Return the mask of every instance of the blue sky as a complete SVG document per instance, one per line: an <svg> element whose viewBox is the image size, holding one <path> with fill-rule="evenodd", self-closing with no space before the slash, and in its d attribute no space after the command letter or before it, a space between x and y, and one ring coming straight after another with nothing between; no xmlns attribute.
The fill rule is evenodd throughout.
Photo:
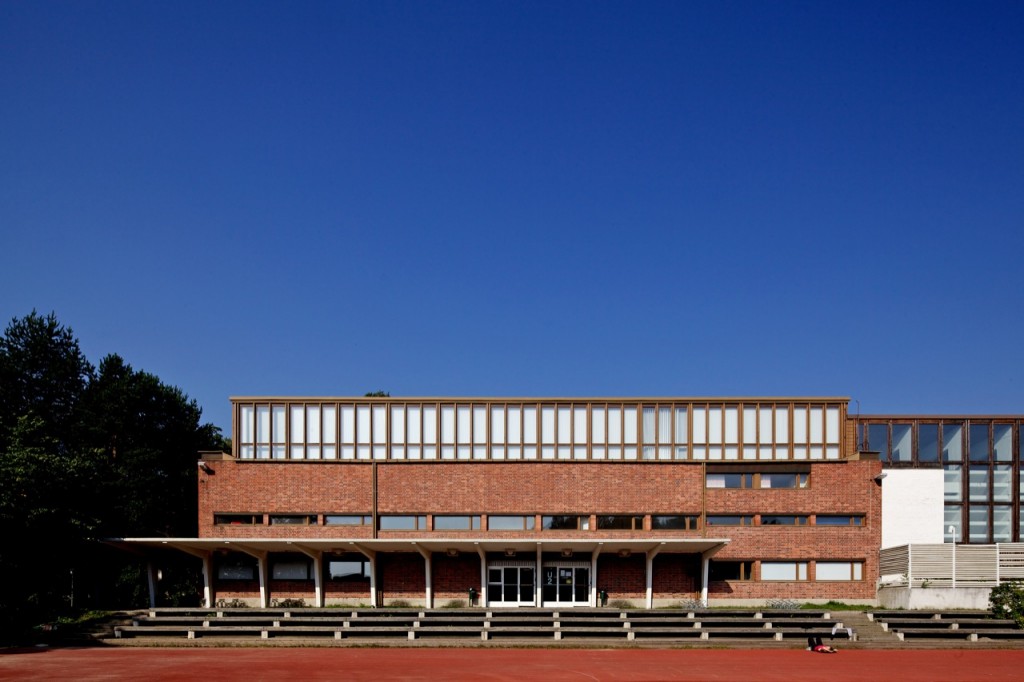
<svg viewBox="0 0 1024 682"><path fill-rule="evenodd" d="M113 351L198 400L208 421L229 428L229 395L358 395L377 389L396 395L548 396L846 395L866 413L1024 413L1024 4L1017 2L60 2L8 0L0 5L0 310L4 322L38 308L72 327L93 362Z"/></svg>

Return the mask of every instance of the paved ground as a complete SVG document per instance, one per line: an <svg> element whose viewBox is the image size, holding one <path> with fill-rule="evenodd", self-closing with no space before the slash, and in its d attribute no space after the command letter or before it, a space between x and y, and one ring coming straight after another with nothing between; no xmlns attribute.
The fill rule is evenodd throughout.
<svg viewBox="0 0 1024 682"><path fill-rule="evenodd" d="M815 654L803 650L699 649L552 649L266 648L91 648L45 648L0 650L0 680L158 680L162 681L231 680L250 682L286 680L346 680L379 682L428 680L501 682L509 680L642 682L657 680L771 682L860 682L864 680L911 682L1016 681L1024 679L1024 650L843 651L834 655Z"/></svg>

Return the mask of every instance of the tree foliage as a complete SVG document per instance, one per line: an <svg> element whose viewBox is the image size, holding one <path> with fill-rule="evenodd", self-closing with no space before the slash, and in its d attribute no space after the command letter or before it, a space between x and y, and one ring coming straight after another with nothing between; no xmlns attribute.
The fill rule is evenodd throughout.
<svg viewBox="0 0 1024 682"><path fill-rule="evenodd" d="M994 617L1002 619L1013 619L1019 627L1024 628L1024 581L1007 581L1000 584L990 590L989 604Z"/></svg>
<svg viewBox="0 0 1024 682"><path fill-rule="evenodd" d="M135 370L116 354L103 358L97 370L88 362L71 330L61 325L53 314L44 317L34 311L26 317L12 320L0 340L0 531L5 539L0 548L0 627L47 618L68 608L77 595L79 606L102 599L106 606L125 606L138 595L139 569L94 541L110 537L195 535L196 451L223 446L218 428L201 423L201 409L179 389L162 383L155 375ZM126 572L135 576L134 581L123 578Z"/></svg>

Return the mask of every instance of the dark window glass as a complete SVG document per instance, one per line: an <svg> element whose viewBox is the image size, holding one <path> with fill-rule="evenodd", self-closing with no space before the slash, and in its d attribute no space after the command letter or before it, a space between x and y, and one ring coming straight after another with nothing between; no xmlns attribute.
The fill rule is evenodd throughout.
<svg viewBox="0 0 1024 682"><path fill-rule="evenodd" d="M699 516L695 515L656 515L652 517L652 530L696 530L699 526Z"/></svg>
<svg viewBox="0 0 1024 682"><path fill-rule="evenodd" d="M988 424L972 424L969 429L969 453L971 462L989 462L989 428Z"/></svg>
<svg viewBox="0 0 1024 682"><path fill-rule="evenodd" d="M381 516L379 519L379 526L380 530L426 530L426 516L410 516L398 515L396 516Z"/></svg>
<svg viewBox="0 0 1024 682"><path fill-rule="evenodd" d="M938 424L920 424L918 428L918 461L923 462L939 462Z"/></svg>
<svg viewBox="0 0 1024 682"><path fill-rule="evenodd" d="M641 530L643 527L643 516L597 516L597 528L603 530L611 529L630 530Z"/></svg>
<svg viewBox="0 0 1024 682"><path fill-rule="evenodd" d="M863 525L864 517L859 515L816 515L815 524L819 526L859 526Z"/></svg>
<svg viewBox="0 0 1024 682"><path fill-rule="evenodd" d="M806 525L808 517L797 515L761 515L761 526L774 525Z"/></svg>
<svg viewBox="0 0 1024 682"><path fill-rule="evenodd" d="M715 581L732 580L750 580L752 575L752 562L746 561L717 561L713 560L709 562L709 580Z"/></svg>
<svg viewBox="0 0 1024 682"><path fill-rule="evenodd" d="M748 526L752 525L753 517L749 515L708 515L706 518L706 526Z"/></svg>
<svg viewBox="0 0 1024 682"><path fill-rule="evenodd" d="M880 459L883 461L889 461L889 444L888 440L889 434L889 428L887 424L868 424L868 441L869 451L876 451L880 453Z"/></svg>

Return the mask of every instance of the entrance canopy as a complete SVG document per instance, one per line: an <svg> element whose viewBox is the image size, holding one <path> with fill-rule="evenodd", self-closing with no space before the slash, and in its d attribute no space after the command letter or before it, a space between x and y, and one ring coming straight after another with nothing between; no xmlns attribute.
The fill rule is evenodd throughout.
<svg viewBox="0 0 1024 682"><path fill-rule="evenodd" d="M109 543L128 549L146 547L181 550L193 554L200 554L219 549L256 552L291 552L314 551L328 553L360 552L366 549L373 552L462 553L476 554L480 552L521 553L542 552L568 552L583 554L629 552L643 555L649 552L699 554L707 558L724 548L730 540L724 538L594 539L570 539L548 538L541 539L501 538L414 538L392 539L338 538L127 538L108 540Z"/></svg>
<svg viewBox="0 0 1024 682"><path fill-rule="evenodd" d="M562 559L570 559L576 562L589 560L590 568L581 568L582 574L572 573L571 583L589 584L588 592L573 595L574 602L584 599L592 606L597 604L596 573L600 554L644 557L646 568L646 600L648 609L653 607L653 561L658 554L683 554L700 555L702 562L701 600L707 602L708 559L725 547L730 540L721 538L587 539L550 537L541 539L507 538L413 538L391 539L343 538L129 538L107 540L109 544L140 553L162 549L182 551L203 559L204 604L212 606L212 558L217 551L233 551L248 554L257 559L260 589L260 605L266 607L269 583L268 558L271 553L303 553L314 561L314 601L317 606L324 606L323 563L326 556L356 552L367 557L372 567L381 553L419 553L424 561L426 590L424 602L429 608L432 603L432 556L479 556L481 595L489 584L487 569L496 554L508 559L532 559L539 570L543 554L558 553ZM369 573L371 603L377 604L375 570ZM541 586L537 581L533 601L540 606L544 597ZM151 563L150 590L151 605L155 605L155 585ZM520 590L516 593L518 602L527 601Z"/></svg>

